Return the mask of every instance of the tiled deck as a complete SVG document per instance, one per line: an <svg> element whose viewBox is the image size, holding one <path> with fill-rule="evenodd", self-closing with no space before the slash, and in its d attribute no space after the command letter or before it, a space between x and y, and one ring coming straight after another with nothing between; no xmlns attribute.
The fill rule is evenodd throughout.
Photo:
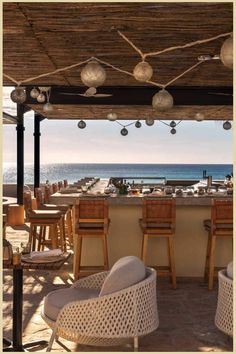
<svg viewBox="0 0 236 354"><path fill-rule="evenodd" d="M218 330L214 324L214 320L217 298L217 284L215 284L214 290L208 291L206 284L200 279L178 279L178 286L176 290L172 290L169 285L167 279L158 279L157 284L157 299L160 323L159 327L155 332L140 339L140 347L139 351L149 351L164 352L178 351L182 352L191 351L233 351L232 340ZM40 311L43 301L43 297L49 292L58 288L70 286L73 280L72 275L72 267L71 262L65 265L61 271L24 271L24 320L23 324L24 334L23 340L26 342L41 339L49 339L51 332L40 316ZM4 336L11 337L12 322L11 318L12 306L12 274L10 270L4 270L3 283L3 326ZM62 341L71 351L134 351L131 345L120 347L91 347L79 345L63 340ZM27 239L28 235L27 231L19 227L14 229L9 227L7 229L7 238L17 244ZM53 352L63 352L67 350L54 342ZM45 351L45 347L33 348L32 351Z"/></svg>

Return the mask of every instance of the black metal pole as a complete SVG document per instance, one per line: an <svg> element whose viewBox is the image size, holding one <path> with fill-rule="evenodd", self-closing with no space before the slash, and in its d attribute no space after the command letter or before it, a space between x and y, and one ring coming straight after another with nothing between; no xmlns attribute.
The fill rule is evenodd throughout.
<svg viewBox="0 0 236 354"><path fill-rule="evenodd" d="M34 190L40 186L40 137L41 135L40 130L40 126L41 116L36 113L35 112L34 119Z"/></svg>
<svg viewBox="0 0 236 354"><path fill-rule="evenodd" d="M23 205L24 180L24 129L25 131L24 124L24 105L20 104L17 104L17 128L16 126L17 134L17 202L19 205Z"/></svg>
<svg viewBox="0 0 236 354"><path fill-rule="evenodd" d="M25 351L23 350L22 341L22 318L23 296L23 269L21 268L13 268L13 347L15 351Z"/></svg>

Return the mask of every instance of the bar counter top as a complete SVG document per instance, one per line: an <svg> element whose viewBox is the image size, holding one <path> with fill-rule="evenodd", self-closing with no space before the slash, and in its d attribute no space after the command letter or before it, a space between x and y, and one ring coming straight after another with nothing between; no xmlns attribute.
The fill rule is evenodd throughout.
<svg viewBox="0 0 236 354"><path fill-rule="evenodd" d="M50 202L56 204L70 204L72 205L76 203L76 200L81 198L85 199L96 198L107 198L110 205L142 205L143 198L147 198L151 199L156 198L160 199L171 197L169 196L145 195L136 195L138 196L132 195L133 196L127 195L116 195L94 194L87 194L77 193L63 194L58 192L50 196ZM172 197L176 199L176 206L211 206L211 198L224 199L232 199L232 195L228 195L224 193L216 193L213 195L205 195L201 196L197 195L190 196L184 195L186 196L178 196L172 195Z"/></svg>

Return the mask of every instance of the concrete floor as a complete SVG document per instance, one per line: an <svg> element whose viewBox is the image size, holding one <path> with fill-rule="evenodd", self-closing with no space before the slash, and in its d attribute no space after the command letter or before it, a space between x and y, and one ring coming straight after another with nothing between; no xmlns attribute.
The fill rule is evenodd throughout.
<svg viewBox="0 0 236 354"><path fill-rule="evenodd" d="M201 351L205 352L214 351L233 351L233 345L232 340L218 330L214 324L214 318L217 301L217 283L212 291L208 291L207 286L201 279L177 279L177 290L171 289L167 279L162 278L157 280L157 300L160 324L158 329L154 332L140 339L140 351L173 352L173 351L186 352ZM72 273L72 256L70 262L63 267L60 271L24 271L24 300L23 311L24 315L23 322L23 341L26 342L41 339L49 340L51 332L40 316L40 312L44 296L50 291L64 287L68 287L73 282ZM11 337L12 325L12 272L9 270L3 270L3 332L5 337ZM90 347L82 345L77 345L62 339L62 343L68 347L71 351L133 351L131 343L121 347ZM7 227L7 237L15 246L21 242L27 240L28 235L27 228L17 227L13 228ZM63 352L67 350L55 342L52 352ZM35 348L31 351L45 351L45 347Z"/></svg>

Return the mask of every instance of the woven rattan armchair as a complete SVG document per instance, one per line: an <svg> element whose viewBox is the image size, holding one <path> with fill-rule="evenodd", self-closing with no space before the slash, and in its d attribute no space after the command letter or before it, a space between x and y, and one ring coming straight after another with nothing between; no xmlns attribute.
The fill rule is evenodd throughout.
<svg viewBox="0 0 236 354"><path fill-rule="evenodd" d="M53 331L47 350L51 351L53 343L59 337L81 344L99 346L109 346L126 344L129 339L134 339L134 349L138 351L138 337L143 336L155 330L159 324L156 296L156 271L151 268L146 268L146 278L142 281L132 286L105 296L101 296L87 300L75 301L69 303L62 308L55 322L50 319L42 312L42 316L45 321ZM109 272L98 273L79 280L72 285L72 287L83 288L92 288L101 289L103 283Z"/></svg>
<svg viewBox="0 0 236 354"><path fill-rule="evenodd" d="M232 337L233 335L233 280L227 276L227 274L226 270L221 270L218 274L219 285L218 298L217 308L215 318L215 324L219 330Z"/></svg>

